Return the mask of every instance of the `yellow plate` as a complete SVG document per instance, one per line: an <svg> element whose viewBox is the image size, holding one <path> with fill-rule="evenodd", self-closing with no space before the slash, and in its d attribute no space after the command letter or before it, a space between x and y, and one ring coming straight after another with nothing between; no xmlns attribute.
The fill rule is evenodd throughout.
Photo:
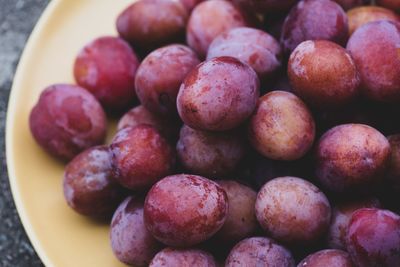
<svg viewBox="0 0 400 267"><path fill-rule="evenodd" d="M28 117L31 109L44 87L53 83L68 82L73 82L72 67L75 56L84 44L98 36L105 35L116 35L115 20L117 16L133 0L52 0L36 26L28 42L17 70L9 102L6 133L7 162L10 181L14 199L21 219L27 233L35 249L46 266L65 267L124 266L114 258L109 243L109 226L98 224L73 212L66 204L63 197L62 186L63 165L49 156L34 142L28 127Z"/></svg>

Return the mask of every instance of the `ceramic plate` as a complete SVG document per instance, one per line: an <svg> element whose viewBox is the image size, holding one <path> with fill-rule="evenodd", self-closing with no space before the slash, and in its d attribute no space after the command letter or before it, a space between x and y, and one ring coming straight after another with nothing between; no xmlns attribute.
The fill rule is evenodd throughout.
<svg viewBox="0 0 400 267"><path fill-rule="evenodd" d="M65 267L76 267L105 266L109 267L124 266L113 257L108 238L109 232L108 225L97 223L75 213L68 207L63 197L62 188L62 178L64 165L46 154L33 140L28 127L28 116L41 91L50 84L63 82L70 83L74 82L72 74L72 67L76 55L83 45L95 38L102 35L116 35L115 20L117 16L133 0L52 0L36 26L25 49L17 70L9 102L6 133L7 158L9 177L14 198L21 220L32 243L40 257L46 266ZM114 127L110 126L110 134Z"/></svg>

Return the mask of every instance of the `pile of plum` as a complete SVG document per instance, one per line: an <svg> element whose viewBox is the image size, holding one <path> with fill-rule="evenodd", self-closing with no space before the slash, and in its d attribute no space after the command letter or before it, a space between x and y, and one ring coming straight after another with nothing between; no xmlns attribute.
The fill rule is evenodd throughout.
<svg viewBox="0 0 400 267"><path fill-rule="evenodd" d="M97 219L111 219L111 248L120 261L135 266L224 266L315 267L400 267L400 31L400 0L376 0L373 5L363 0L235 0L139 0L127 7L115 20L119 37L105 36L89 42L77 56L73 70L76 84L54 84L45 89L30 114L30 129L37 143L53 156L68 162L63 181L64 196L69 206L79 213ZM105 145L107 115L119 118L118 131L109 145Z"/></svg>

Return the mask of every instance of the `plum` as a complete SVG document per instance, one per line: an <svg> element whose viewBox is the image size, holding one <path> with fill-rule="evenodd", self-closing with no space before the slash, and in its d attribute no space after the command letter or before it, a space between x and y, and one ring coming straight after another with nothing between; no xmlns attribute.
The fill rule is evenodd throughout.
<svg viewBox="0 0 400 267"><path fill-rule="evenodd" d="M330 0L302 0L291 10L286 19L283 26L281 36L281 43L285 52L289 53L295 49L301 42L308 40L329 40L344 46L348 37L348 23L346 14L342 8L336 3Z"/></svg>
<svg viewBox="0 0 400 267"><path fill-rule="evenodd" d="M112 174L111 157L108 146L97 146L88 149L77 155L65 168L63 180L63 190L66 201L71 208L83 215L99 218L107 218L111 216L124 196L124 191L120 185L116 182Z"/></svg>
<svg viewBox="0 0 400 267"><path fill-rule="evenodd" d="M179 115L185 124L194 129L214 131L223 131L232 129L237 127L249 117L255 108L259 94L259 82L256 72L246 64L233 57L217 57L203 63L194 68L186 77L180 88L177 99L177 106ZM203 3L214 1L212 0Z"/></svg>
<svg viewBox="0 0 400 267"><path fill-rule="evenodd" d="M351 102L359 93L360 78L354 62L349 53L342 47L330 41L322 40L310 40L303 42L297 46L290 56L288 66L288 74L294 93L301 97L305 102L320 109L337 108L345 105Z"/></svg>
<svg viewBox="0 0 400 267"><path fill-rule="evenodd" d="M400 1L396 0L376 0L376 4L383 7L390 9L397 12L400 12Z"/></svg>
<svg viewBox="0 0 400 267"><path fill-rule="evenodd" d="M361 267L396 267L400 266L400 216L390 211L373 208L362 208L353 213L350 221L347 234L347 250L356 266Z"/></svg>
<svg viewBox="0 0 400 267"><path fill-rule="evenodd" d="M289 250L273 241L273 240L266 237L251 237L243 240L236 245L231 251L225 263L225 267L259 266L278 267L294 267L295 263L293 258Z"/></svg>
<svg viewBox="0 0 400 267"><path fill-rule="evenodd" d="M394 12L388 9L376 6L363 6L355 8L348 11L347 13L349 25L349 35L353 34L355 30L368 23L373 21L384 20L388 20L398 22L400 22L400 17Z"/></svg>
<svg viewBox="0 0 400 267"><path fill-rule="evenodd" d="M291 93L282 91L273 91L261 97L255 111L250 119L249 128L249 140L254 149L269 159L278 160L293 160L301 158L311 147L313 143L315 135L315 124L311 113L307 107L298 97Z"/></svg>
<svg viewBox="0 0 400 267"><path fill-rule="evenodd" d="M216 178L228 175L235 171L239 163L245 155L246 149L245 142L237 132L210 132L192 129L185 124L181 129L179 138L176 147L178 158L183 167L191 172L211 178Z"/></svg>
<svg viewBox="0 0 400 267"><path fill-rule="evenodd" d="M355 267L352 262L350 257L348 253L344 251L335 249L326 249L314 253L308 256L299 263L296 267Z"/></svg>
<svg viewBox="0 0 400 267"><path fill-rule="evenodd" d="M103 105L106 110L115 111L122 111L133 105L136 98L134 84L136 72L139 65L139 61L136 55L127 42L120 38L116 37L100 37L87 44L79 53L75 60L74 67L74 73L75 79L79 85L91 92L99 101Z"/></svg>
<svg viewBox="0 0 400 267"><path fill-rule="evenodd" d="M392 102L397 103L400 99L400 59L398 46L400 46L400 23L384 20L367 23L362 27L358 28L351 36L347 44L347 50L351 53L357 68L360 72L362 93L368 98L375 101L386 102Z"/></svg>
<svg viewBox="0 0 400 267"><path fill-rule="evenodd" d="M181 41L184 39L185 28L188 20L188 12L184 6L180 1L170 0L139 0L141 1L136 1L125 9L118 17L116 23L116 27L119 34L122 38L126 40L134 47L141 51L149 51L165 45Z"/></svg>
<svg viewBox="0 0 400 267"><path fill-rule="evenodd" d="M235 5L228 1L222 0L210 0L202 2L195 7L190 16L187 27L186 36L187 44L196 51L200 58L204 58L206 56L208 48L213 39L220 34L225 31L236 27L247 26L248 24L243 13Z"/></svg>
<svg viewBox="0 0 400 267"><path fill-rule="evenodd" d="M120 130L127 127L133 127L142 124L147 124L154 127L159 131L161 135L169 140L176 140L179 132L179 128L180 124L178 120L175 120L171 118L166 119L151 112L141 105L140 105L133 108L123 115L118 122L117 129Z"/></svg>
<svg viewBox="0 0 400 267"><path fill-rule="evenodd" d="M381 206L380 201L376 198L369 198L367 199L362 199L346 201L337 205L333 207L332 212L332 218L328 233L327 234L327 243L330 248L346 250L346 237L348 225L351 218L353 212L361 208L370 208L374 207L378 208Z"/></svg>
<svg viewBox="0 0 400 267"><path fill-rule="evenodd" d="M119 206L115 212L111 223L110 238L111 246L115 256L121 261L127 264L139 267L147 267L151 260L162 247L160 243L152 236L145 226L143 214L143 202L140 198L134 197L127 197Z"/></svg>
<svg viewBox="0 0 400 267"><path fill-rule="evenodd" d="M400 193L400 134L395 134L397 135L392 135L387 137L391 147L391 154L388 169L386 175L386 177L390 185L395 192Z"/></svg>
<svg viewBox="0 0 400 267"><path fill-rule="evenodd" d="M247 64L255 70L260 80L265 82L272 79L274 75L281 66L281 50L280 45L277 40L266 32L256 29L245 27L237 27L239 28L234 28L219 35L212 41L208 50L207 59L222 56L228 56L235 57Z"/></svg>
<svg viewBox="0 0 400 267"><path fill-rule="evenodd" d="M289 177L278 177L268 182L262 187L258 193L255 206L256 214L258 220L262 227L271 237L280 242L291 245L310 244L316 242L328 229L331 217L331 208L328 200L324 194L316 186L309 182L300 178L287 176Z"/></svg>
<svg viewBox="0 0 400 267"><path fill-rule="evenodd" d="M204 241L208 239L218 231L223 226L228 214L228 200L225 191L216 183L201 176L182 174L178 174L165 177L154 185L147 194L144 207L144 216L147 228L156 239L167 245L177 247L188 247Z"/></svg>
<svg viewBox="0 0 400 267"><path fill-rule="evenodd" d="M390 157L390 146L388 140L377 130L369 126L361 124L344 124L335 127L326 132L320 139L317 145L316 152L316 178L328 189L335 192L348 192L351 190L358 190L362 191L373 188L370 186L381 182Z"/></svg>
<svg viewBox="0 0 400 267"><path fill-rule="evenodd" d="M200 62L195 53L187 46L177 44L173 44L157 49L152 52L143 60L138 69L135 81L135 86L137 95L142 105L152 112L163 116L167 116L171 117L176 116L176 98L181 84L187 74Z"/></svg>
<svg viewBox="0 0 400 267"><path fill-rule="evenodd" d="M214 239L217 242L221 244L232 244L252 235L255 234L259 226L255 214L254 207L257 193L249 187L232 180L221 180L217 182L227 194L229 209L226 221L220 230L215 234Z"/></svg>
<svg viewBox="0 0 400 267"><path fill-rule="evenodd" d="M166 267L173 266L202 267L217 267L217 264L213 256L208 252L197 249L182 249L170 248L166 248L161 251L155 255L150 264L149 267Z"/></svg>
<svg viewBox="0 0 400 267"><path fill-rule="evenodd" d="M164 139L155 128L149 125L142 124L135 127L128 127L119 131L113 139L110 148L112 155L113 172L117 181L126 188L133 190L145 189L150 187L159 180L167 175L171 174L174 169L176 160L175 155L175 151L165 138Z"/></svg>
<svg viewBox="0 0 400 267"><path fill-rule="evenodd" d="M84 150L90 147L101 144L104 140L106 135L106 119L105 114L100 104L93 95L86 90L78 86L66 84L55 84L48 87L42 92L38 101L31 111L29 119L29 124L32 135L38 144L50 154L60 159L68 161Z"/></svg>

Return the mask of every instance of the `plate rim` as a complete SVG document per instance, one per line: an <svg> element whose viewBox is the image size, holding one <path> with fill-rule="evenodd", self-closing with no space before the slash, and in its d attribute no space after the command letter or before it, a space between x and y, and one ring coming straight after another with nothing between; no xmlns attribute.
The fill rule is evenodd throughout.
<svg viewBox="0 0 400 267"><path fill-rule="evenodd" d="M51 0L49 2L40 16L28 38L17 66L13 80L8 101L7 109L5 134L6 132L5 145L6 159L8 179L10 184L11 191L15 206L23 227L35 251L42 262L46 266L55 266L48 256L39 239L36 233L30 225L25 206L22 200L15 172L16 167L13 159L14 157L14 153L12 146L14 139L13 135L10 133L15 126L13 119L16 115L17 109L17 96L20 90L22 90L20 85L23 78L21 73L26 67L29 55L33 52L33 48L39 37L46 23L53 13L58 7L61 4L62 0Z"/></svg>

